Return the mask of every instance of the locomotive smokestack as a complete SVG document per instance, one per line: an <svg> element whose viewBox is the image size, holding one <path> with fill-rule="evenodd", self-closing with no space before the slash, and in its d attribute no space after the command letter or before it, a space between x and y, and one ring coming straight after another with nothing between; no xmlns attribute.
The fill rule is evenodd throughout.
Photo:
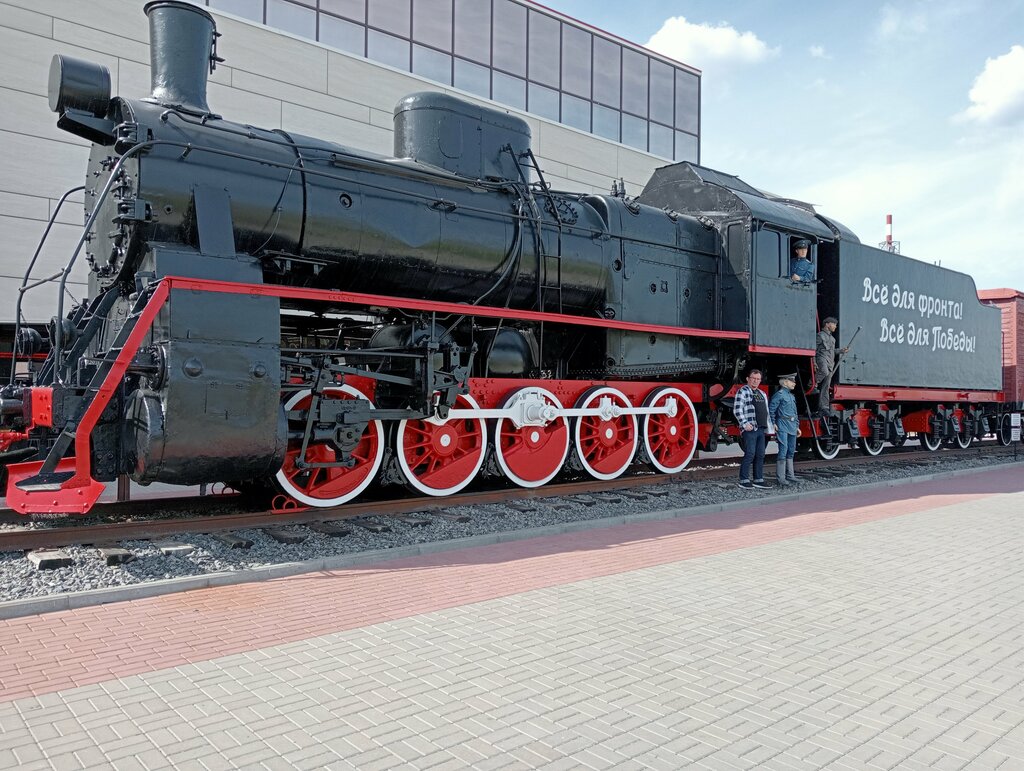
<svg viewBox="0 0 1024 771"><path fill-rule="evenodd" d="M179 0L155 0L145 5L144 10L149 19L150 33L152 94L144 100L170 107L175 107L191 113L204 115L210 113L206 98L207 78L219 60L215 51L216 29L213 17L203 9Z"/></svg>

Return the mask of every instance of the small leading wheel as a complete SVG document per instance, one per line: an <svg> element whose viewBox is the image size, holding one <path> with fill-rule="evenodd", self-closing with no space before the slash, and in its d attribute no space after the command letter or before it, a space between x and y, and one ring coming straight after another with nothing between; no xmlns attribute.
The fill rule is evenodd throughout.
<svg viewBox="0 0 1024 771"><path fill-rule="evenodd" d="M340 505L356 497L373 481L380 466L385 444L384 430L381 421L375 420L368 423L350 457L354 465L316 468L301 468L298 463L302 448L302 440L289 440L284 463L274 478L281 491L302 503L316 507L328 507ZM334 444L326 441L312 442L308 446L305 461L310 464L335 462L341 458L341 454ZM361 392L347 384L325 389L324 399L362 399L369 402ZM283 406L286 411L307 409L312 401L311 390L302 390L293 395Z"/></svg>
<svg viewBox="0 0 1024 771"><path fill-rule="evenodd" d="M840 451L840 444L830 437L825 436L815 438L813 444L815 453L823 460L832 460L836 458Z"/></svg>
<svg viewBox="0 0 1024 771"><path fill-rule="evenodd" d="M431 496L451 495L463 489L473 480L483 463L487 442L487 431L483 420L478 418L453 418L443 421L432 418L400 421L396 433L396 454L400 470L407 484L416 491ZM477 402L469 395L459 395L453 407L457 409L479 409Z"/></svg>
<svg viewBox="0 0 1024 771"><path fill-rule="evenodd" d="M919 432L917 435L923 448L930 452L936 452L941 446L942 442L941 438L936 436L929 432Z"/></svg>
<svg viewBox="0 0 1024 771"><path fill-rule="evenodd" d="M687 466L696 450L698 426L696 412L690 398L680 389L672 387L661 387L652 391L643 402L643 407L664 406L671 400L676 401L676 412L673 417L663 413L643 416L643 429L644 451L647 460L656 470L669 474L679 472Z"/></svg>
<svg viewBox="0 0 1024 771"><path fill-rule="evenodd" d="M539 487L552 479L562 467L569 449L570 438L568 425L565 417L559 417L542 426L534 425L516 426L511 419L501 418L496 422L494 439L496 459L503 473L516 485L527 488ZM534 387L525 387L514 392L505 400L503 407L508 408L533 396L540 396L547 405L561 411L562 405L555 395L545 389Z"/></svg>
<svg viewBox="0 0 1024 771"><path fill-rule="evenodd" d="M616 478L626 471L632 461L638 446L637 420L635 415L627 414L616 417L609 415L607 419L599 415L578 417L574 425L574 439L578 459L584 470L594 478L608 480ZM631 407L629 400L621 391L610 387L594 387L583 393L577 402L577 408L586 409L599 407L604 399L610 400L610 405L625 408Z"/></svg>

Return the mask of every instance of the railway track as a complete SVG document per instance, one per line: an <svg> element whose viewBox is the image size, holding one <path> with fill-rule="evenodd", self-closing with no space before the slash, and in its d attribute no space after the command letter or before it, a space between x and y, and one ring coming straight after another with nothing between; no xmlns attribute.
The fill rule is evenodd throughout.
<svg viewBox="0 0 1024 771"><path fill-rule="evenodd" d="M735 479L736 459L713 458L696 461L685 473L671 476L650 474L605 481L591 480L547 485L537 489L503 488L458 494L447 498L413 497L364 501L331 508L299 509L284 511L243 511L239 497L227 495L144 500L105 504L99 512L102 517L119 521L96 522L95 516L77 520L68 518L41 520L26 525L24 518L7 510L0 510L0 522L25 524L0 530L0 553L60 548L75 545L112 545L122 541L165 539L186 533L215 534L247 529L275 528L376 517L400 517L421 512L436 512L456 507L545 500L614 493L626 496L676 492L695 482ZM907 465L939 463L988 453L995 457L1015 454L1013 449L986 444L964 450L937 453L908 448L895 448L885 456L887 462ZM878 460L851 450L832 460L803 460L796 465L800 473L838 476ZM774 469L769 461L766 472Z"/></svg>

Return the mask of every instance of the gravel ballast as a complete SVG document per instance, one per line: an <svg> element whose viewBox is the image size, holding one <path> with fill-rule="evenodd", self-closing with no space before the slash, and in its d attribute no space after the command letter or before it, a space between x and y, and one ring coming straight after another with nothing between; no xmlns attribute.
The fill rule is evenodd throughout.
<svg viewBox="0 0 1024 771"><path fill-rule="evenodd" d="M61 550L73 559L73 565L51 570L38 570L22 552L0 553L0 617L18 615L19 601L122 587L138 587L156 582L180 583L180 589L310 571L362 562L585 528L606 526L628 520L678 517L718 510L731 504L769 503L798 496L817 497L841 488L893 485L916 478L935 478L1015 462L1014 457L957 457L952 454L910 466L884 462L844 470L843 475L807 473L800 485L768 490L742 490L733 480L691 481L684 477L641 498L644 489L593 496L521 500L510 497L510 503L455 507L416 515L428 524L412 525L384 517L369 519L390 525L390 532L377 533L347 524L352 533L340 538L299 525L283 529L306 537L301 543L283 544L260 529L234 531L236 535L253 543L248 549L234 548L222 538L197 533L175 536L175 542L194 547L190 553L163 553L156 542L128 540L117 545L132 552L134 560L109 566L97 547L71 546ZM125 599L116 592L103 592L94 602ZM218 580L175 582L171 579L205 576ZM164 593L177 590L171 586L159 591L154 585L153 591L140 591L136 594ZM80 595L71 605L95 604ZM459 514L468 516L469 522L456 521Z"/></svg>

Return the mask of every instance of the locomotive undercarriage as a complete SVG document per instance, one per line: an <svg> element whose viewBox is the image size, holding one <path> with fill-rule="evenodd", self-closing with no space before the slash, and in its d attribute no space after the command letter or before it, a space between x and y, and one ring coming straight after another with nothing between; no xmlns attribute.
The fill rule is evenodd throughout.
<svg viewBox="0 0 1024 771"><path fill-rule="evenodd" d="M165 481L181 484L239 480L228 469L250 469L246 481L271 481L291 499L313 506L336 505L359 494L377 478L435 496L456 493L479 475L500 474L520 486L535 487L567 468L607 480L622 474L637 458L666 473L683 469L697 449L699 427L694 402L703 402L704 384L556 378L548 363L576 359L580 367L598 370L602 362L586 360L587 335L605 335L605 321L545 321L532 312L516 312L387 298L368 298L315 290L168 277L126 297L112 289L87 308L74 310L57 379L52 356L42 367L53 386L21 388L22 406L48 399L47 413L31 425L36 458L11 466L10 505L24 513L87 510L104 483L126 473L138 482ZM233 297L258 309L270 301L285 304L284 331L277 347L250 330L255 340L210 354L164 306L187 309L190 320L226 307ZM272 385L280 414L277 435L246 434L254 449L248 454L222 437L245 427L244 411L230 402L264 392ZM252 378L244 383L229 381L232 370L231 356L240 359ZM207 440L197 423L211 426L225 452L200 447ZM120 327L114 332L100 320L118 316ZM273 378L265 365L273 360L281 376Z"/></svg>

